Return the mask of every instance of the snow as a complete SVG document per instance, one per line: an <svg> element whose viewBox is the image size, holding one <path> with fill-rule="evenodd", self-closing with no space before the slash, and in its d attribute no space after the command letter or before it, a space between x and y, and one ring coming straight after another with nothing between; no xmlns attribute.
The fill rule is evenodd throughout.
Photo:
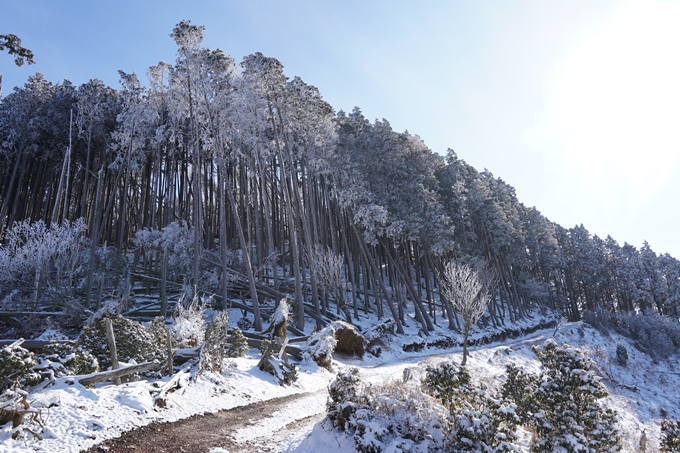
<svg viewBox="0 0 680 453"><path fill-rule="evenodd" d="M170 378L132 382L118 386L105 382L91 389L81 386L75 378L58 378L53 386L31 395L32 405L41 410L42 441L26 433L13 440L11 424L0 427L0 452L76 452L132 429L156 421L175 421L196 414L209 413L293 394L301 395L285 407L235 433L233 437L236 442L270 442L268 451L295 452L355 452L353 438L333 429L323 418L327 396L326 390L335 375L311 361L300 363L299 380L292 386L280 386L274 377L258 370L259 351L252 349L249 356L230 360L230 365L224 373L191 373L192 379L168 396L166 409L154 407L151 393ZM554 337L558 344L567 343L586 351L598 364L598 372L610 393L603 403L618 412L618 425L624 441L623 451L637 451L642 430L646 431L648 450L653 451L659 444L661 412L665 410L670 418L680 418L680 362L677 356L655 363L649 356L637 351L631 342L612 333L608 337L580 323L564 324ZM426 348L417 353L404 353L401 346L416 340L416 332L410 332L413 336L393 336L383 343L381 357L335 357L334 368L340 372L354 366L359 368L362 379L371 383L402 380L405 368L409 368L413 379L420 379L426 367L448 360L460 361L462 348L443 350ZM554 328L524 337L483 347L472 347L467 361L472 379L493 388L501 386L506 365L513 363L537 374L540 366L530 347L542 344L553 336ZM628 366L624 368L616 363L616 347L622 343L629 352ZM520 434L520 451L529 452L530 435L522 430ZM225 453L225 449L212 449L211 453Z"/></svg>
<svg viewBox="0 0 680 453"><path fill-rule="evenodd" d="M281 299L274 313L273 318L270 322L271 326L276 326L282 323L287 321L289 317L289 306L288 302L285 298Z"/></svg>

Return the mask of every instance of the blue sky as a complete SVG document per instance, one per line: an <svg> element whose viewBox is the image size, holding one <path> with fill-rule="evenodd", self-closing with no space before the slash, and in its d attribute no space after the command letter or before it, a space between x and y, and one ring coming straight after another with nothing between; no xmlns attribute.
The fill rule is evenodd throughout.
<svg viewBox="0 0 680 453"><path fill-rule="evenodd" d="M77 85L95 77L118 88L118 69L145 77L146 69L161 60L174 61L175 47L168 34L182 18L206 27L204 45L223 50L239 62L243 56L258 51L281 60L289 77L298 76L316 87L337 110L359 106L368 118L387 118L395 130L419 134L433 151L444 153L448 147L479 170L486 168L516 188L519 199L567 228L582 223L592 232L640 247L646 239L655 251L680 257L680 203L680 26L680 3L669 1L578 1L562 2L524 1L420 1L216 1L126 1L107 2L48 0L5 1L0 16L0 33L15 32L35 54L36 65L16 68L6 53L0 54L4 94L39 70L53 83L67 78Z"/></svg>

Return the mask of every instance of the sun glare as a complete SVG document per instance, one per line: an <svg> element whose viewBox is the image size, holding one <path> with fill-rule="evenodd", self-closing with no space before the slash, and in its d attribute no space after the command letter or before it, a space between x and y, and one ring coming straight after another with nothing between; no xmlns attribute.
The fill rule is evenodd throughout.
<svg viewBox="0 0 680 453"><path fill-rule="evenodd" d="M600 30L582 41L573 48L563 65L557 84L557 94L554 120L564 149L586 170L590 180L596 187L618 183L626 184L638 200L649 197L663 186L680 154L680 59L680 6L644 2L631 5L622 10Z"/></svg>

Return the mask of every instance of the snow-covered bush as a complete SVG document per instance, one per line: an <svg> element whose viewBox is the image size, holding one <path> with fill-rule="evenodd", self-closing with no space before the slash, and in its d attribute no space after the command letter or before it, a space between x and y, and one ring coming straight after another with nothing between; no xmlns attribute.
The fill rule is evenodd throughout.
<svg viewBox="0 0 680 453"><path fill-rule="evenodd" d="M342 321L334 321L308 339L306 346L308 355L319 365L330 370L332 367L332 353L335 351L343 353L356 355L363 358L367 344L366 340L352 325Z"/></svg>
<svg viewBox="0 0 680 453"><path fill-rule="evenodd" d="M216 314L206 330L205 335L205 343L201 349L200 360L201 369L216 372L222 372L224 363L223 359L225 355L225 350L228 340L229 318L229 312L223 311Z"/></svg>
<svg viewBox="0 0 680 453"><path fill-rule="evenodd" d="M502 397L494 394L485 387L475 387L466 368L458 366L451 362L434 367L428 367L423 384L426 389L444 403L449 409L451 422L453 426L450 447L457 452L514 452L519 450L513 443L517 440L516 429L520 422L515 404L504 401Z"/></svg>
<svg viewBox="0 0 680 453"><path fill-rule="evenodd" d="M39 371L46 370L51 370L56 376L67 375L80 375L93 373L99 371L99 364L97 358L88 351L76 344L52 342L44 347L42 351L38 356L40 364L34 368Z"/></svg>
<svg viewBox="0 0 680 453"><path fill-rule="evenodd" d="M471 383L470 375L465 367L460 367L452 362L445 362L436 367L426 367L426 375L423 383L425 388L434 396L440 399L446 405L456 406L460 404Z"/></svg>
<svg viewBox="0 0 680 453"><path fill-rule="evenodd" d="M249 352L249 346L246 338L239 327L233 329L230 339L230 343L229 347L227 351L227 357L233 358L246 356Z"/></svg>
<svg viewBox="0 0 680 453"><path fill-rule="evenodd" d="M126 362L133 361L139 363L156 360L163 361L167 357L166 337L158 333L160 329L150 328L140 323L125 318L121 315L103 316L95 320L91 327L84 327L78 341L78 345L95 356L101 367L105 369L111 366L110 352L108 346L106 331L106 318L111 319L116 345L118 360Z"/></svg>
<svg viewBox="0 0 680 453"><path fill-rule="evenodd" d="M513 364L506 366L506 380L501 389L501 394L504 399L515 403L517 416L518 415L524 424L528 424L529 417L535 410L533 396L538 384L538 377L525 371Z"/></svg>
<svg viewBox="0 0 680 453"><path fill-rule="evenodd" d="M592 453L607 453L621 450L620 436L616 424L616 415L612 410L603 408L597 401L607 396L606 388L601 384L600 379L593 371L593 362L580 351L568 345L558 346L553 339L547 341L542 348L534 347L534 351L542 365L543 370L539 378L533 401L536 409L533 415L533 425L536 434L532 446L532 452L546 452L563 451L567 453L585 452Z"/></svg>
<svg viewBox="0 0 680 453"><path fill-rule="evenodd" d="M393 319L387 319L369 329L363 334L367 341L367 345L366 350L374 356L379 357L382 352L382 348L385 344L384 339L395 334L396 324Z"/></svg>
<svg viewBox="0 0 680 453"><path fill-rule="evenodd" d="M195 295L188 307L185 307L181 298L177 305L175 311L172 316L172 323L170 329L173 336L174 346L181 348L187 348L197 346L203 342L205 338L206 322L204 317L205 309L205 303Z"/></svg>
<svg viewBox="0 0 680 453"><path fill-rule="evenodd" d="M393 336L395 334L396 324L393 319L388 319L383 321L375 326L371 327L368 331L363 334L366 339L371 344L376 341L389 336Z"/></svg>
<svg viewBox="0 0 680 453"><path fill-rule="evenodd" d="M661 425L661 452L668 453L680 453L680 420L662 420Z"/></svg>
<svg viewBox="0 0 680 453"><path fill-rule="evenodd" d="M24 387L34 385L40 382L40 375L32 369L37 363L34 354L20 346L21 340L10 345L0 348L0 394L11 387L17 382Z"/></svg>
<svg viewBox="0 0 680 453"><path fill-rule="evenodd" d="M347 372L339 373L336 379L329 388L328 417L334 426L345 431L352 436L357 450L363 453L374 453L392 451L410 452L441 451L448 451L448 439L449 425L446 408L435 401L433 397L422 392L417 385L393 382L377 386L366 386L362 383L357 369L353 368Z"/></svg>
<svg viewBox="0 0 680 453"><path fill-rule="evenodd" d="M338 373L335 380L331 383L328 390L329 394L329 398L327 405L328 418L336 428L344 430L351 415L353 415L359 405L365 404L365 398L362 394L363 390L363 384L360 377L358 368L352 367L348 371Z"/></svg>
<svg viewBox="0 0 680 453"><path fill-rule="evenodd" d="M584 310L583 315L583 321L596 329L606 335L608 335L610 330L615 324L616 315L611 311L598 306L595 310Z"/></svg>

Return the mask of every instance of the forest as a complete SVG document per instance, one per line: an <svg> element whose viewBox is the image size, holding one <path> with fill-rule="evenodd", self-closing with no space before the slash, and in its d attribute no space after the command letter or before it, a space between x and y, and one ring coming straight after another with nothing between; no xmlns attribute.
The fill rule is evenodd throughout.
<svg viewBox="0 0 680 453"><path fill-rule="evenodd" d="M580 320L585 312L650 313L677 318L680 301L680 262L671 255L657 255L646 242L642 248L590 234L583 225L565 229L519 201L512 186L487 171L477 171L450 149L445 157L430 150L417 135L394 131L386 119L370 122L357 106L352 112L334 111L318 90L298 77L286 77L282 62L256 52L238 64L223 51L202 47L203 28L182 20L171 32L178 49L174 64L162 62L148 69L146 86L137 75L120 71L120 89L112 88L95 78L81 85L48 82L39 72L0 100L0 314L6 323L11 312L62 312L83 316L100 308L105 298L116 297L130 304L130 288L138 282L161 296L157 315L166 316L180 291L211 295L219 306L230 303L248 312L257 331L281 296L291 297L295 327L303 331L305 315L316 320L318 328L337 317L350 322L362 311L393 319L399 333L412 315L425 335L441 324L460 331L460 322L450 302L440 292L443 266L453 259L492 270L498 281L482 323L495 326L532 316L537 310L559 312L569 320Z"/></svg>

